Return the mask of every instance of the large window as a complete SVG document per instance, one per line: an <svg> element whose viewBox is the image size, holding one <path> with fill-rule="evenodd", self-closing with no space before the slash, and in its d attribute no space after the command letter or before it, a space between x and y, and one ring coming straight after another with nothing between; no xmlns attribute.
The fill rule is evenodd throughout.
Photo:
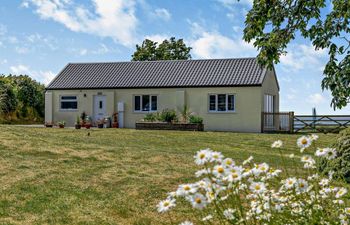
<svg viewBox="0 0 350 225"><path fill-rule="evenodd" d="M78 109L78 105L77 96L61 96L60 99L60 109L63 110L76 110Z"/></svg>
<svg viewBox="0 0 350 225"><path fill-rule="evenodd" d="M134 111L141 112L157 111L157 96L155 95L135 95L134 98Z"/></svg>
<svg viewBox="0 0 350 225"><path fill-rule="evenodd" d="M209 111L212 112L234 112L235 110L235 95L231 94L210 94L209 97Z"/></svg>
<svg viewBox="0 0 350 225"><path fill-rule="evenodd" d="M275 98L273 95L265 94L264 97L264 112L272 113L274 112Z"/></svg>

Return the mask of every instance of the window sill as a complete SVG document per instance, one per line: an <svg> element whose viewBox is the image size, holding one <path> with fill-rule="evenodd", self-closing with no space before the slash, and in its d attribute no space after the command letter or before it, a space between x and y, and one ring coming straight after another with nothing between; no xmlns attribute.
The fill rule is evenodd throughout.
<svg viewBox="0 0 350 225"><path fill-rule="evenodd" d="M133 111L134 114L145 114L152 113L156 113L159 111Z"/></svg>
<svg viewBox="0 0 350 225"><path fill-rule="evenodd" d="M60 109L59 112L76 112L79 110L77 109Z"/></svg>
<svg viewBox="0 0 350 225"><path fill-rule="evenodd" d="M236 111L208 111L208 114L236 114Z"/></svg>

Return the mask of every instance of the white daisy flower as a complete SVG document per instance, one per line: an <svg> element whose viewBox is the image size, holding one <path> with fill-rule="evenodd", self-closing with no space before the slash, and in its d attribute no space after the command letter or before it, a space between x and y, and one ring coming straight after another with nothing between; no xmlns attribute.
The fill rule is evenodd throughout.
<svg viewBox="0 0 350 225"><path fill-rule="evenodd" d="M195 163L198 165L203 165L208 162L209 162L211 156L212 150L208 149L206 149L198 151L194 157L195 159Z"/></svg>
<svg viewBox="0 0 350 225"><path fill-rule="evenodd" d="M176 192L177 197L178 196L185 196L195 193L197 191L197 187L196 189L195 185L191 184L182 184L181 186L180 184Z"/></svg>
<svg viewBox="0 0 350 225"><path fill-rule="evenodd" d="M252 182L250 186L251 187L249 187L252 192L257 193L259 194L264 192L266 189L266 187L264 183L262 182Z"/></svg>
<svg viewBox="0 0 350 225"><path fill-rule="evenodd" d="M234 209L228 208L229 209L225 209L223 212L224 217L229 220L232 220L236 217L234 215L235 211Z"/></svg>
<svg viewBox="0 0 350 225"><path fill-rule="evenodd" d="M176 201L175 199L171 199L169 198L160 202L159 203L157 207L158 212L161 213L167 212L168 210L176 205L175 203Z"/></svg>
<svg viewBox="0 0 350 225"><path fill-rule="evenodd" d="M295 155L294 154L290 154L289 157L290 159L291 157L291 159L295 157Z"/></svg>
<svg viewBox="0 0 350 225"><path fill-rule="evenodd" d="M281 148L283 146L283 142L280 140L278 140L274 142L271 146L271 148Z"/></svg>
<svg viewBox="0 0 350 225"><path fill-rule="evenodd" d="M330 160L335 159L337 155L336 149L334 148L327 148L328 150L326 156L327 159Z"/></svg>
<svg viewBox="0 0 350 225"><path fill-rule="evenodd" d="M297 181L296 178L292 177L294 178L289 178L284 181L284 186L288 189L293 188Z"/></svg>
<svg viewBox="0 0 350 225"><path fill-rule="evenodd" d="M185 221L179 224L180 225L195 225L191 222L189 221Z"/></svg>
<svg viewBox="0 0 350 225"><path fill-rule="evenodd" d="M297 142L297 146L301 149L305 149L309 147L312 143L312 141L309 137L305 136L301 136L303 137L298 138Z"/></svg>
<svg viewBox="0 0 350 225"><path fill-rule="evenodd" d="M345 214L350 215L350 207L346 208L344 210Z"/></svg>
<svg viewBox="0 0 350 225"><path fill-rule="evenodd" d="M210 161L213 162L221 162L224 156L223 157L222 153L214 151L211 153Z"/></svg>
<svg viewBox="0 0 350 225"><path fill-rule="evenodd" d="M315 151L315 156L322 157L326 155L328 151L329 148L317 148L316 153Z"/></svg>
<svg viewBox="0 0 350 225"><path fill-rule="evenodd" d="M226 167L231 167L235 165L235 164L234 160L230 158L227 158L223 160L222 165Z"/></svg>
<svg viewBox="0 0 350 225"><path fill-rule="evenodd" d="M214 166L213 170L213 174L217 177L223 177L225 175L226 171L225 167L221 165L218 165Z"/></svg>
<svg viewBox="0 0 350 225"><path fill-rule="evenodd" d="M191 203L193 207L194 208L199 209L203 209L207 204L208 203L206 199L202 194L196 193L195 195L191 197Z"/></svg>
<svg viewBox="0 0 350 225"><path fill-rule="evenodd" d="M228 181L231 182L236 182L241 180L242 178L242 176L240 172L238 171L235 172L231 172L223 179Z"/></svg>
<svg viewBox="0 0 350 225"><path fill-rule="evenodd" d="M267 173L269 169L269 165L266 163L262 163L258 165L258 169L263 173Z"/></svg>
<svg viewBox="0 0 350 225"><path fill-rule="evenodd" d="M342 187L342 189L341 187L337 193L336 193L335 197L338 198L342 197L343 196L347 193L347 189Z"/></svg>
<svg viewBox="0 0 350 225"><path fill-rule="evenodd" d="M303 192L302 193L307 191L308 187L308 182L306 180L302 179L298 179L297 184L297 189L299 192Z"/></svg>

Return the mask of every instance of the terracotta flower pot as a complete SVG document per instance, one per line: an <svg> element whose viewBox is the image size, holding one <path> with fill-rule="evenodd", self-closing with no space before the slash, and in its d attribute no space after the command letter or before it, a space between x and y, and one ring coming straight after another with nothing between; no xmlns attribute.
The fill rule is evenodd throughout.
<svg viewBox="0 0 350 225"><path fill-rule="evenodd" d="M66 126L62 125L59 125L59 128L64 128Z"/></svg>
<svg viewBox="0 0 350 225"><path fill-rule="evenodd" d="M113 128L118 128L119 126L118 122L113 122L112 125Z"/></svg>
<svg viewBox="0 0 350 225"><path fill-rule="evenodd" d="M91 124L85 124L85 128L88 129L90 129L91 128Z"/></svg>

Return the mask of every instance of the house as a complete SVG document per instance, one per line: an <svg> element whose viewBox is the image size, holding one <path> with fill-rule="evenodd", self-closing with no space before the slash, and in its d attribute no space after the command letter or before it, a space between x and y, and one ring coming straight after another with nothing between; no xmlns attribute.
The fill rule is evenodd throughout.
<svg viewBox="0 0 350 225"><path fill-rule="evenodd" d="M45 101L45 121L55 121L65 120L68 126L73 126L77 116L84 112L90 116L94 121L107 116L111 116L114 112L119 112L119 122L121 127L134 128L136 122L141 120L147 113L171 109L182 110L185 105L192 111L201 116L204 121L205 130L218 131L261 132L261 126L262 112L279 112L279 86L274 69L270 70L262 67L258 64L256 58L239 58L235 59L183 60L167 61L121 62L93 63L69 63L53 80L46 88Z"/></svg>

